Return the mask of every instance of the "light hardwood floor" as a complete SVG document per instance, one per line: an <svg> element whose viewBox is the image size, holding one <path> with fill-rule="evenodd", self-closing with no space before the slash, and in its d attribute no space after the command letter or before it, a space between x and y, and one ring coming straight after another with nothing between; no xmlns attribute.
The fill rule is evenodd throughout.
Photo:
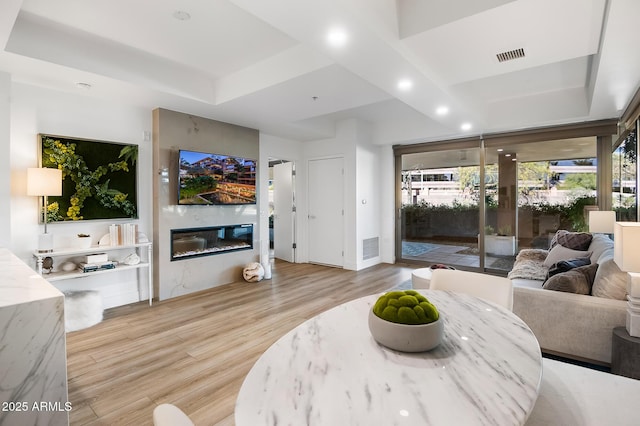
<svg viewBox="0 0 640 426"><path fill-rule="evenodd" d="M257 283L237 282L194 294L156 303L150 308L146 302L108 310L102 323L87 329L67 334L69 398L73 406L70 416L71 425L151 425L153 408L162 403L176 404L198 425L232 425L235 401L244 378L258 357L276 340L294 327L317 314L349 300L387 290L410 279L412 266L382 264L358 272L307 264L293 264L275 261L272 279Z"/></svg>

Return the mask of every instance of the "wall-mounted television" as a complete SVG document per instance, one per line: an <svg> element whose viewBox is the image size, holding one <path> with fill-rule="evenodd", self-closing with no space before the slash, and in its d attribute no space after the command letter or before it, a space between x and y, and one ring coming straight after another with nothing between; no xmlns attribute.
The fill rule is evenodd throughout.
<svg viewBox="0 0 640 426"><path fill-rule="evenodd" d="M179 150L178 205L240 205L256 203L256 160L234 156L185 150Z"/></svg>

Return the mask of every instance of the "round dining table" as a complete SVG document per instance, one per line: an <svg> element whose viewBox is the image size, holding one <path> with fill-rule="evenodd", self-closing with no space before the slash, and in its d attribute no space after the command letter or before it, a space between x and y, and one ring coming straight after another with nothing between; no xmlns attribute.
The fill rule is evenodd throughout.
<svg viewBox="0 0 640 426"><path fill-rule="evenodd" d="M379 295L371 295L344 303L307 320L280 338L261 355L245 378L236 401L235 420L237 426L369 425L523 425L535 406L542 375L542 359L539 345L533 333L523 321L510 311L493 303L465 294L433 290L418 290L437 307L444 322L444 335L440 345L428 352L406 353L386 348L375 341L368 328L368 314Z"/></svg>

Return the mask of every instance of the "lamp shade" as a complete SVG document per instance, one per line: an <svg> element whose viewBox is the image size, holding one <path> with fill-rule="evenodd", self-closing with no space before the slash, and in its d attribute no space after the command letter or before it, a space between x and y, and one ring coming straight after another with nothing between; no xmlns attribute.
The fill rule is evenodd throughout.
<svg viewBox="0 0 640 426"><path fill-rule="evenodd" d="M32 196L62 196L62 170L51 168L27 168L27 195Z"/></svg>
<svg viewBox="0 0 640 426"><path fill-rule="evenodd" d="M614 231L614 224L616 219L616 215L614 211L601 211L593 210L589 212L588 223L589 221L589 231L592 233L601 233L612 234Z"/></svg>
<svg viewBox="0 0 640 426"><path fill-rule="evenodd" d="M614 261L622 271L633 272L640 272L640 223L636 222L616 222L614 228Z"/></svg>

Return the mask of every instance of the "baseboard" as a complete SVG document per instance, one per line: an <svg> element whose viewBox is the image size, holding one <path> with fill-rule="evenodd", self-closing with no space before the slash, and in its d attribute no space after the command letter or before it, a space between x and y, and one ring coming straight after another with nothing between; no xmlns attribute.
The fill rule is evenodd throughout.
<svg viewBox="0 0 640 426"><path fill-rule="evenodd" d="M130 290L130 291L107 295L103 294L103 305L105 309L140 302L140 297L139 292L134 290Z"/></svg>

